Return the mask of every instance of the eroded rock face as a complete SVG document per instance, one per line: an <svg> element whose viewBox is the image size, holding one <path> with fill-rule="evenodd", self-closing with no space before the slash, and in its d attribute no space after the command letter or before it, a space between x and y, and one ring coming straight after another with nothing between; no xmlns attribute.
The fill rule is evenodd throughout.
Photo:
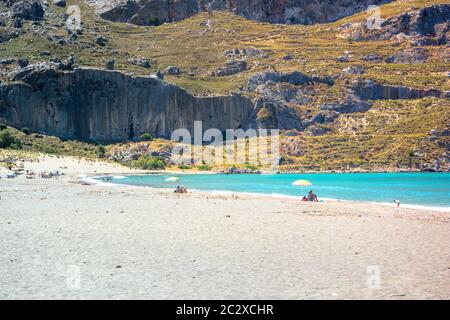
<svg viewBox="0 0 450 320"><path fill-rule="evenodd" d="M346 16L352 15L356 12L366 10L369 5L385 3L392 0L362 0L358 1L350 0L250 0L243 1L239 0L112 0L87 0L91 5L95 6L102 17L109 20L120 22L128 22L140 25L146 25L155 24L156 19L160 22L169 22L183 20L200 12L212 10L229 11L253 20L275 23L310 24L334 21Z"/></svg>
<svg viewBox="0 0 450 320"><path fill-rule="evenodd" d="M424 90L398 86L383 85L369 80L356 80L350 84L342 101L320 105L316 99L324 88L335 85L332 79L309 76L299 72L283 73L270 72L256 75L250 79L248 89L254 100L238 94L212 97L196 97L175 85L166 83L155 77L133 77L119 72L94 69L76 68L74 59L70 57L65 61L58 63L44 63L20 68L10 75L12 81L0 83L0 120L18 128L27 127L34 131L69 139L92 140L103 142L134 140L144 133L151 133L154 137L170 138L175 129L186 129L193 133L194 121L202 121L204 130L215 128L220 130L257 128L306 131L314 135L325 134L328 130L325 125L332 123L342 113L366 112L371 108L372 100L387 99L416 99L428 97L450 98L450 93L437 90ZM298 110L299 105L319 106L320 112L307 115Z"/></svg>
<svg viewBox="0 0 450 320"><path fill-rule="evenodd" d="M37 132L41 132L64 138L93 140L106 142L132 140L144 133L150 133L157 137L170 138L174 130L184 128L193 132L194 121L203 121L204 130L211 128L222 130L234 128L247 129L251 124L254 114L254 105L252 101L242 96L195 97L178 87L153 78L143 77L132 77L118 72L92 69L76 69L72 71L63 71L43 63L16 74L14 82L0 85L0 117L6 119L8 123L18 128L27 127Z"/></svg>
<svg viewBox="0 0 450 320"><path fill-rule="evenodd" d="M427 90L418 89L402 86L385 85L374 82L370 80L356 80L351 86L356 96L365 101L370 100L388 100L411 99L420 99L425 97L450 98L450 93L446 91L442 91L434 89L425 89Z"/></svg>
<svg viewBox="0 0 450 320"><path fill-rule="evenodd" d="M415 45L442 45L447 43L450 32L450 4L443 4L441 5L434 5L402 14L388 19L382 22L380 28L369 29L364 22L351 29L348 33L348 37L355 41L376 40L384 40L400 38L408 38L412 40Z"/></svg>
<svg viewBox="0 0 450 320"><path fill-rule="evenodd" d="M11 16L13 19L18 18L25 20L29 20L36 21L41 20L44 16L44 10L41 0L10 0L5 2L9 5L11 12Z"/></svg>

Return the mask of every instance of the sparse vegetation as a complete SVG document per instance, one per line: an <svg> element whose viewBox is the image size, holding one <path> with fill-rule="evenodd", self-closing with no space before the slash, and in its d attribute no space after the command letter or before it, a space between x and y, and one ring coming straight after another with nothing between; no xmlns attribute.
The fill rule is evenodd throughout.
<svg viewBox="0 0 450 320"><path fill-rule="evenodd" d="M144 133L140 136L140 140L143 141L151 141L153 140L153 136L149 133Z"/></svg>
<svg viewBox="0 0 450 320"><path fill-rule="evenodd" d="M22 147L22 142L18 139L12 135L10 131L6 129L5 129L0 132L0 148L3 149L8 149L6 148L15 149L21 149Z"/></svg>
<svg viewBox="0 0 450 320"><path fill-rule="evenodd" d="M104 146L102 145L98 145L97 148L97 156L100 158L104 158L106 153L106 150Z"/></svg>
<svg viewBox="0 0 450 320"><path fill-rule="evenodd" d="M131 163L132 167L141 169L146 170L161 170L165 169L166 166L164 160L158 157L151 157L147 155L142 155L139 159L134 161Z"/></svg>

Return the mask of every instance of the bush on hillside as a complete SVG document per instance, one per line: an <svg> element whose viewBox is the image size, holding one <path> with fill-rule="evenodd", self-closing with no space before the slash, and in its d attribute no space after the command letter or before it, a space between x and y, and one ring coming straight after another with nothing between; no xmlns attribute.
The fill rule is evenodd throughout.
<svg viewBox="0 0 450 320"><path fill-rule="evenodd" d="M132 166L136 168L138 168L146 170L160 170L165 169L165 164L164 160L158 157L151 157L147 155L142 155L139 159L132 162Z"/></svg>
<svg viewBox="0 0 450 320"><path fill-rule="evenodd" d="M5 129L5 130L0 131L0 148L7 149L5 148L16 149L20 149L22 148L22 144L20 140L14 137L9 130Z"/></svg>
<svg viewBox="0 0 450 320"><path fill-rule="evenodd" d="M143 141L151 141L153 140L153 136L149 133L144 133L140 136L140 140Z"/></svg>
<svg viewBox="0 0 450 320"><path fill-rule="evenodd" d="M26 135L30 135L31 131L29 128L25 127L20 130Z"/></svg>
<svg viewBox="0 0 450 320"><path fill-rule="evenodd" d="M106 153L105 147L102 145L98 145L97 148L96 152L98 157L100 158L104 158Z"/></svg>

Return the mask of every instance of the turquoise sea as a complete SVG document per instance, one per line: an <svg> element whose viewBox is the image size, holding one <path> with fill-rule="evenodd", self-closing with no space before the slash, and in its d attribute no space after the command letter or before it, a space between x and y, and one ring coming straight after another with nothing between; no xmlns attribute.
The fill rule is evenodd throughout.
<svg viewBox="0 0 450 320"><path fill-rule="evenodd" d="M118 184L124 184L162 188L171 188L175 189L178 184L191 189L195 189L207 191L226 191L272 195L299 196L306 193L311 189L322 199L331 199L365 201L393 204L394 199L400 200L402 204L421 206L446 208L450 210L450 173L335 173L331 174L285 174L263 175L212 175L208 174L192 175L154 175L119 177L113 177L112 182ZM292 186L293 181L304 179L309 181L314 185L311 187L300 187ZM167 182L166 179L175 176L181 180L177 182Z"/></svg>

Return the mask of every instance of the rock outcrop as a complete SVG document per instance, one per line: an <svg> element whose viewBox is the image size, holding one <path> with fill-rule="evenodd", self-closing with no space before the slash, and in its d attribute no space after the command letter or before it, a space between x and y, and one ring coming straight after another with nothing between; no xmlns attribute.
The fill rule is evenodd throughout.
<svg viewBox="0 0 450 320"><path fill-rule="evenodd" d="M385 61L387 63L402 63L413 64L424 63L428 60L429 56L429 55L428 51L422 48L412 48L414 49L409 49L400 51L387 58Z"/></svg>
<svg viewBox="0 0 450 320"><path fill-rule="evenodd" d="M447 43L450 32L450 4L443 4L441 5L435 5L423 8L419 10L415 10L387 19L381 23L380 28L368 28L367 23L364 22L350 29L350 31L346 31L348 37L353 40L358 41L375 40L402 39L406 38L412 40L413 44L420 45L443 45Z"/></svg>
<svg viewBox="0 0 450 320"><path fill-rule="evenodd" d="M248 67L248 65L246 61L228 61L225 66L211 72L210 75L216 77L220 77L232 75L246 71Z"/></svg>
<svg viewBox="0 0 450 320"><path fill-rule="evenodd" d="M155 78L129 76L118 72L93 69L76 69L69 71L60 70L55 66L41 64L27 67L16 74L13 82L0 84L0 117L16 128L27 127L32 130L70 139L91 140L106 142L132 140L144 133L149 133L158 137L170 138L174 130L184 128L193 132L194 121L203 121L203 129L215 128L222 130L230 128L248 128L254 118L254 103L249 99L239 95L208 97L195 97L177 86L165 83Z"/></svg>
<svg viewBox="0 0 450 320"><path fill-rule="evenodd" d="M446 98L450 98L450 92L433 89L418 89L402 86L385 85L369 80L356 80L351 87L357 97L364 101L371 100L388 100L411 99L419 99L427 97Z"/></svg>
<svg viewBox="0 0 450 320"><path fill-rule="evenodd" d="M310 24L334 21L339 19L367 9L369 5L388 3L392 0L362 0L358 1L350 0L251 0L244 1L240 0L113 0L87 0L91 5L95 6L102 17L108 20L119 22L127 22L139 25L149 25L158 23L178 21L188 18L200 12L213 10L233 12L249 19L273 23Z"/></svg>

